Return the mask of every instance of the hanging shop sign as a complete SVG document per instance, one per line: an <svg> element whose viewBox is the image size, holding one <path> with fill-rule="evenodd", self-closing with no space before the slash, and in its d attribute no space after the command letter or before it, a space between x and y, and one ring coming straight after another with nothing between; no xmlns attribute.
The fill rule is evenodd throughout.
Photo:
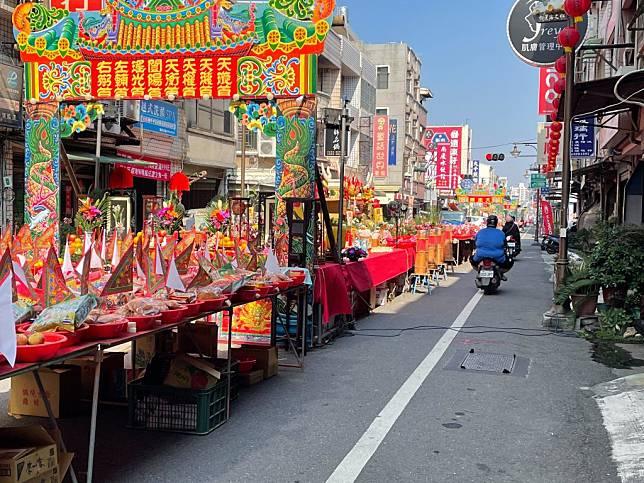
<svg viewBox="0 0 644 483"><path fill-rule="evenodd" d="M389 119L389 142L388 165L391 166L396 166L397 162L397 152L398 130L398 124L397 119Z"/></svg>
<svg viewBox="0 0 644 483"><path fill-rule="evenodd" d="M480 180L480 161L478 160L473 160L472 163L472 179L474 183L478 183Z"/></svg>
<svg viewBox="0 0 644 483"><path fill-rule="evenodd" d="M334 126L327 126L325 130L325 157L338 157L342 155L341 148L341 130L340 126Z"/></svg>
<svg viewBox="0 0 644 483"><path fill-rule="evenodd" d="M22 125L22 118L21 111L23 68L4 64L0 64L0 125L5 127L14 128L20 128Z"/></svg>
<svg viewBox="0 0 644 483"><path fill-rule="evenodd" d="M543 116L557 114L557 108L553 104L554 100L558 98L559 96L554 89L555 84L561 79L560 74L552 67L543 67L539 69L539 89L538 110L538 114Z"/></svg>
<svg viewBox="0 0 644 483"><path fill-rule="evenodd" d="M172 163L171 161L142 156L136 156L123 151L118 151L117 154L122 157L141 161L145 161L153 164L146 166L124 163L116 163L114 167L121 167L127 170L135 177L155 180L158 181L166 182L170 180Z"/></svg>
<svg viewBox="0 0 644 483"><path fill-rule="evenodd" d="M432 147L435 151L436 167L436 188L439 190L457 190L461 177L462 150L463 126L432 126L426 128L424 139L424 144L426 148Z"/></svg>
<svg viewBox="0 0 644 483"><path fill-rule="evenodd" d="M177 107L170 103L162 101L150 101L144 100L140 102L140 126L147 131L160 133L175 137L177 136L177 125L178 111Z"/></svg>
<svg viewBox="0 0 644 483"><path fill-rule="evenodd" d="M373 177L378 178L386 178L388 174L389 139L390 126L389 125L389 117L386 115L377 115L373 117L373 142L372 169Z"/></svg>
<svg viewBox="0 0 644 483"><path fill-rule="evenodd" d="M531 181L530 185L531 189L536 189L543 188L547 186L547 180L545 174L540 174L534 173L532 174L531 175Z"/></svg>
<svg viewBox="0 0 644 483"><path fill-rule="evenodd" d="M236 95L247 97L287 96L292 97L316 93L317 55L322 53L335 1L317 2L314 8L297 8L290 2L225 2L217 0L179 0L171 2L126 2L122 0L88 1L81 8L70 0L58 1L51 9L40 3L28 2L16 6L13 19L17 47L25 64L25 97L29 100L42 101L99 99L230 98Z"/></svg>
<svg viewBox="0 0 644 483"><path fill-rule="evenodd" d="M561 55L563 50L557 40L557 35L564 27L568 26L568 17L545 17L540 15L538 10L544 3L547 12L548 4L554 2L546 0L539 1L531 0L517 0L510 12L507 23L507 33L510 44L514 52L523 62L536 67L545 67L552 66ZM582 40L585 36L588 28L588 18L586 14L583 21L576 24ZM553 8L551 12L559 9ZM548 19L547 23L542 21Z"/></svg>
<svg viewBox="0 0 644 483"><path fill-rule="evenodd" d="M596 146L595 139L595 117L589 117L572 122L571 145L571 158L590 158L595 157L595 150Z"/></svg>

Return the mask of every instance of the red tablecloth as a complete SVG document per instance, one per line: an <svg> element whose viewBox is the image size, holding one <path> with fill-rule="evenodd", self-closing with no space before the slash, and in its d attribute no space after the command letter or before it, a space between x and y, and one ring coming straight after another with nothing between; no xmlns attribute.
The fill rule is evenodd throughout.
<svg viewBox="0 0 644 483"><path fill-rule="evenodd" d="M366 259L341 265L335 264L327 264L320 266L316 273L314 289L314 300L322 305L324 323L328 321L332 316L344 314L353 314L349 294L350 290L365 292L374 287L408 272L413 267L415 256L415 251L412 247L404 249L395 249L391 252L377 253L370 254Z"/></svg>

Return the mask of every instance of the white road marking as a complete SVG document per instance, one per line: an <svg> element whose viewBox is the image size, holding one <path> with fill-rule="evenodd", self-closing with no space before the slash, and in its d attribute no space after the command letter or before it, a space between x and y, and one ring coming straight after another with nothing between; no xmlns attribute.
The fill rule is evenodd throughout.
<svg viewBox="0 0 644 483"><path fill-rule="evenodd" d="M644 390L635 390L596 398L603 417L604 424L609 434L612 445L612 456L617 465L620 478L625 483L644 482Z"/></svg>
<svg viewBox="0 0 644 483"><path fill-rule="evenodd" d="M475 294L455 320L451 326L451 330L446 331L426 357L418 366L374 420L359 440L338 466L328 479L326 483L350 483L355 481L378 448L413 397L440 360L458 334L458 330L463 327L484 294L480 291Z"/></svg>

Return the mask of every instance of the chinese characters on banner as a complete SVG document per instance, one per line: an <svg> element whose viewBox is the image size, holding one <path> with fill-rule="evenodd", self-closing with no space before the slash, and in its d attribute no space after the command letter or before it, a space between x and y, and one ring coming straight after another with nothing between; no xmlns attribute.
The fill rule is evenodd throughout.
<svg viewBox="0 0 644 483"><path fill-rule="evenodd" d="M554 234L554 223L553 212L551 204L547 201L541 200L542 222L542 235L550 235Z"/></svg>
<svg viewBox="0 0 644 483"><path fill-rule="evenodd" d="M148 101L144 100L140 102L140 117L141 125L144 130L166 134L175 137L177 136L177 131L178 109L173 104L161 101Z"/></svg>
<svg viewBox="0 0 644 483"><path fill-rule="evenodd" d="M117 155L124 157L141 161L146 161L154 164L149 166L121 163L116 163L114 167L122 167L129 171L134 177L150 179L167 182L170 178L171 172L171 161L169 161L142 156L138 158L129 153L121 151L117 151Z"/></svg>
<svg viewBox="0 0 644 483"><path fill-rule="evenodd" d="M589 117L573 122L572 126L571 149L571 157L576 158L590 158L595 156L595 136L594 117Z"/></svg>
<svg viewBox="0 0 644 483"><path fill-rule="evenodd" d="M389 117L385 115L377 115L373 117L373 153L372 166L373 176L377 178L386 178L388 174L389 140Z"/></svg>
<svg viewBox="0 0 644 483"><path fill-rule="evenodd" d="M472 179L475 183L479 183L480 175L480 161L478 160L473 160L472 163Z"/></svg>
<svg viewBox="0 0 644 483"><path fill-rule="evenodd" d="M396 166L397 162L397 141L398 125L396 119L389 119L389 149L388 166Z"/></svg>
<svg viewBox="0 0 644 483"><path fill-rule="evenodd" d="M341 139L340 134L341 128L338 126L331 127L327 127L325 131L325 157L334 156L341 156Z"/></svg>
<svg viewBox="0 0 644 483"><path fill-rule="evenodd" d="M224 57L214 58L157 58L128 60L92 61L92 95L97 98L140 98L147 94L152 99L173 97L230 97L236 85L237 58Z"/></svg>
<svg viewBox="0 0 644 483"><path fill-rule="evenodd" d="M425 138L425 142L426 146L433 145L435 150L436 170L436 189L441 190L455 190L459 187L461 169L462 141L463 128L460 126L455 127L437 126L427 127Z"/></svg>
<svg viewBox="0 0 644 483"><path fill-rule="evenodd" d="M553 102L558 96L553 87L560 78L559 74L554 67L542 68L539 69L539 91L538 114L541 115L550 115L554 114L558 111L553 104Z"/></svg>

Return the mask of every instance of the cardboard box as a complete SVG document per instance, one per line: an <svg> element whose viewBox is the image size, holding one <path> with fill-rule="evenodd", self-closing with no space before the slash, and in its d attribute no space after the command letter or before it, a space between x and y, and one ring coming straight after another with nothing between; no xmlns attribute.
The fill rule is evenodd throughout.
<svg viewBox="0 0 644 483"><path fill-rule="evenodd" d="M254 358L257 361L255 367L262 370L264 379L267 379L278 374L278 356L276 347L264 348L258 348L244 347L237 349L233 349L232 354L234 359L238 359L246 357Z"/></svg>
<svg viewBox="0 0 644 483"><path fill-rule="evenodd" d="M0 483L27 483L43 481L50 481L58 483L60 479L58 473L58 452L55 442L45 429L40 426L29 426L31 427L8 428L0 428ZM45 479L49 473L49 480ZM56 479L51 479L54 474Z"/></svg>
<svg viewBox="0 0 644 483"><path fill-rule="evenodd" d="M80 369L76 366L60 365L40 370L40 377L55 418L73 416L78 414L80 398L79 389L81 381ZM10 414L16 415L48 417L46 407L42 399L33 373L32 372L12 378L9 408Z"/></svg>
<svg viewBox="0 0 644 483"><path fill-rule="evenodd" d="M125 399L126 385L124 366L124 353L114 352L109 353L105 353L101 368L100 390L99 397L104 400L118 401ZM96 364L93 356L84 356L77 358L68 360L66 363L80 368L80 397L83 399L92 399L94 378Z"/></svg>
<svg viewBox="0 0 644 483"><path fill-rule="evenodd" d="M264 377L264 371L261 369L253 371L247 373L239 373L239 379L240 383L244 386L251 386L259 383L263 381Z"/></svg>
<svg viewBox="0 0 644 483"><path fill-rule="evenodd" d="M218 331L218 326L214 323L199 322L187 324L179 328L178 337L178 351L184 353L199 354L208 357L217 357Z"/></svg>

